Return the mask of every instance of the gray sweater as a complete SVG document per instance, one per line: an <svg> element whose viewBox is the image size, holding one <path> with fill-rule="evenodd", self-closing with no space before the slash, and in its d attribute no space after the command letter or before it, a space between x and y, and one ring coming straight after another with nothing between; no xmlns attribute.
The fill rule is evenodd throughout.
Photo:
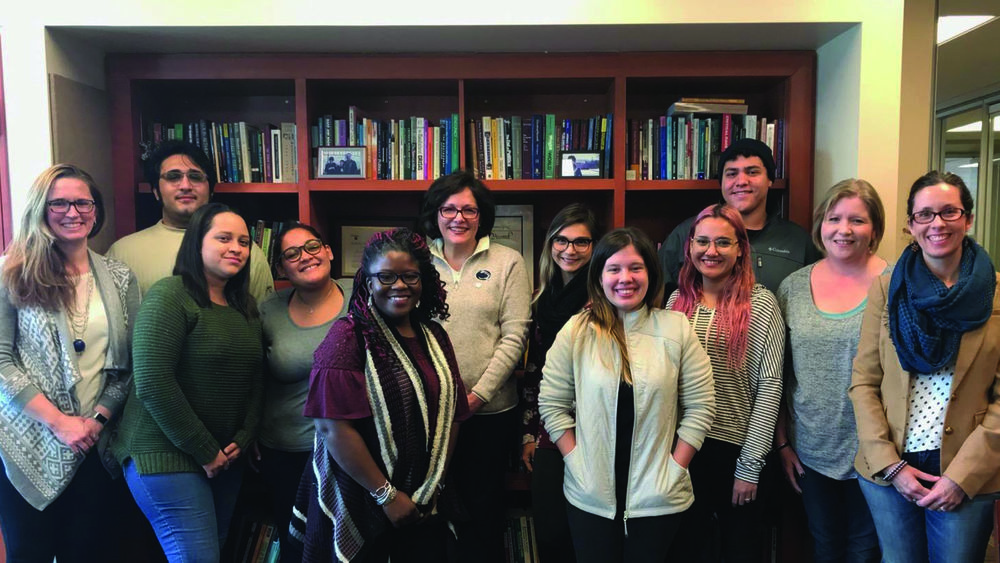
<svg viewBox="0 0 1000 563"><path fill-rule="evenodd" d="M441 239L434 239L430 243L433 260L445 285L450 316L443 324L454 346L462 379L466 389L474 393L486 403L479 412L485 414L502 412L517 406L517 395L514 380L510 377L515 367L522 358L530 322L530 304L531 290L523 258L516 251L498 244L491 245L488 236L480 239L474 252L456 273L444 259Z"/></svg>

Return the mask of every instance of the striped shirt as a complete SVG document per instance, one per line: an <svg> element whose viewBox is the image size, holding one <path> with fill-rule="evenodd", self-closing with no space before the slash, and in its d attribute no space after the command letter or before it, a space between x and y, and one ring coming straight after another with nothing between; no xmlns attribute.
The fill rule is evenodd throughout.
<svg viewBox="0 0 1000 563"><path fill-rule="evenodd" d="M752 289L750 319L745 359L739 370L733 371L728 364L726 351L728 344L724 335L719 334L713 325L716 311L699 303L689 320L711 361L716 392L716 416L708 437L741 446L734 477L756 484L765 463L765 457L770 450L782 394L782 371L784 355L785 328L781 313L774 295L759 283ZM675 290L665 308L671 309L678 295Z"/></svg>

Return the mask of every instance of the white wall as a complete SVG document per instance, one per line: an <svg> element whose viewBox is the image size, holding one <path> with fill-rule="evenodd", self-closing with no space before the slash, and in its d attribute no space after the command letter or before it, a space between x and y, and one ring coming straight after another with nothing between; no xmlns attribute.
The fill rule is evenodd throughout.
<svg viewBox="0 0 1000 563"><path fill-rule="evenodd" d="M545 2L534 0L509 0L500 5L453 0L374 0L355 10L332 9L328 2L263 0L232 1L178 0L168 3L157 0L52 0L0 13L11 171L13 211L16 217L22 208L24 190L35 174L52 162L45 74L60 62L73 59L71 52L49 58L44 26L213 26L249 25L266 26L326 25L528 25L814 22L859 22L861 31L852 30L821 50L820 80L823 87L817 109L827 127L817 147L831 155L828 162L817 159L817 188L838 175L864 177L877 186L897 186L900 161L901 86L904 0L813 0L761 0L750 5L743 0L716 0L708 3L689 0L561 0ZM831 79L837 75L850 77L845 82ZM503 33L496 34L498 46L504 42ZM845 100L858 96L857 107ZM837 62L838 50L848 59ZM86 69L77 74L92 76ZM59 72L76 72L63 67ZM886 202L895 209L896 201Z"/></svg>

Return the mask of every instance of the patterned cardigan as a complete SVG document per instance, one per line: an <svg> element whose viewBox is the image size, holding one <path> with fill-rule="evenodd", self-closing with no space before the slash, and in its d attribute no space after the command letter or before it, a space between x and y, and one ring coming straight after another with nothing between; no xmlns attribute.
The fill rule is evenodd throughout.
<svg viewBox="0 0 1000 563"><path fill-rule="evenodd" d="M48 311L38 307L16 308L11 302L8 289L0 282L0 455L9 479L25 500L41 511L57 498L71 482L85 456L74 453L43 424L24 413L24 406L40 392L62 412L68 415L89 415L80 411L80 404L72 389L82 379L65 311ZM97 402L112 412L112 423L101 435L97 451L111 474L120 471L106 447L131 386L131 321L139 307L140 291L136 277L124 263L105 257L91 251L89 255L91 269L103 303L108 322L108 346L104 369L105 383Z"/></svg>

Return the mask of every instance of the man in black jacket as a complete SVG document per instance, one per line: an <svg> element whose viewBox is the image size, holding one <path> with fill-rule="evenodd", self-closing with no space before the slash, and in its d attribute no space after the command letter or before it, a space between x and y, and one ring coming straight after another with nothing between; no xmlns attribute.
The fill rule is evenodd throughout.
<svg viewBox="0 0 1000 563"><path fill-rule="evenodd" d="M774 179L775 167L771 149L765 144L754 139L746 138L733 142L720 156L719 174L723 200L739 211L748 230L749 240L753 250L752 259L757 281L775 293L783 279L796 270L819 259L821 255L814 245L808 232L796 224L777 216L768 216L766 209L767 193ZM664 269L667 297L677 286L677 278L684 260L683 247L695 217L691 217L678 225L665 240L659 251L659 257Z"/></svg>

